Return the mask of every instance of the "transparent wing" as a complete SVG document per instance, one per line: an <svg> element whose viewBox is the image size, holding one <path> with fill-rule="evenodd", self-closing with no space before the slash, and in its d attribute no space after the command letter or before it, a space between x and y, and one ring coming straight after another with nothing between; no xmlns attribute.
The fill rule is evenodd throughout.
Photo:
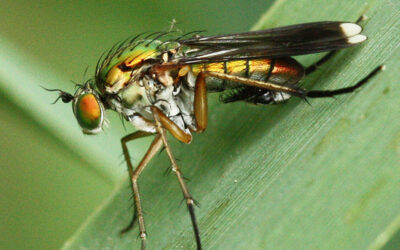
<svg viewBox="0 0 400 250"><path fill-rule="evenodd" d="M247 59L276 58L330 51L348 47L358 44L366 40L365 36L360 34L362 28L357 24L345 22L336 22L326 21L324 22L318 22L301 24L277 28L249 32L206 37L202 36L196 36L192 38L177 41L188 51L184 55L175 59L172 63L182 65Z"/></svg>

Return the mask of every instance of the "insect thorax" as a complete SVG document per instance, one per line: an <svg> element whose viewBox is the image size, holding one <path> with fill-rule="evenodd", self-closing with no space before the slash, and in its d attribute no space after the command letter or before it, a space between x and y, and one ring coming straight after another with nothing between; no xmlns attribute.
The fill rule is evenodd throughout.
<svg viewBox="0 0 400 250"><path fill-rule="evenodd" d="M145 42L139 41L139 43L129 45L113 53L109 56L105 58L96 74L96 84L98 89L102 92L104 100L109 108L121 114L136 127L141 130L149 132L155 132L154 121L153 116L150 110L151 105L158 107L171 120L187 133L196 127L193 113L194 87L195 79L191 72L185 78L180 80L178 84L174 84L173 79L169 71L167 71L162 75L155 74L152 70L152 66L168 61L171 54L168 50L161 49L157 46L162 42L153 41L146 46Z"/></svg>

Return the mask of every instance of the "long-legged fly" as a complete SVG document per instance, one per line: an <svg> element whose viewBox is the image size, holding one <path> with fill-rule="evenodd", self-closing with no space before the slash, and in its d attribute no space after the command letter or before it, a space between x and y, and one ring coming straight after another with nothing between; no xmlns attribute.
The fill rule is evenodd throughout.
<svg viewBox="0 0 400 250"><path fill-rule="evenodd" d="M301 24L265 30L214 36L202 36L200 32L190 32L174 38L166 39L172 32L158 32L134 36L116 45L99 59L97 64L94 77L78 87L74 95L57 89L49 91L59 91L59 98L65 103L72 102L74 114L84 134L96 134L102 130L105 119L105 110L110 109L122 115L124 119L136 127L137 131L122 138L121 142L130 177L134 197L135 211L132 222L122 233L132 228L134 220L138 220L142 249L146 247L146 232L138 184L138 178L155 154L164 146L185 199L192 223L197 247L201 250L201 240L194 210L194 201L188 189L181 171L175 159L166 136L167 132L181 142L189 144L192 139L192 133L202 133L207 127L208 106L207 101L207 92L221 92L220 99L225 103L240 101L263 105L280 103L294 96L304 99L330 97L352 92L363 85L384 67L379 66L363 79L353 86L332 90L309 90L299 87L298 82L328 60L336 50L360 44L366 40L366 36L361 34L362 28L356 23L326 21ZM146 136L154 136L154 139L143 158L136 168L132 165L127 146L127 142ZM306 68L290 56L330 52L316 63Z"/></svg>

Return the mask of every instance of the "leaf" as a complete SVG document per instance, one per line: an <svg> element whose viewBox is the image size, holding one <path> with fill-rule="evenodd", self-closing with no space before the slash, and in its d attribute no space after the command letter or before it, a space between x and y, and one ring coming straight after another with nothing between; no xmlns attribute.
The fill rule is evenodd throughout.
<svg viewBox="0 0 400 250"><path fill-rule="evenodd" d="M356 20L359 15L366 14L369 18L362 24L369 39L365 45L339 52L332 61L304 81L306 87L316 89L331 89L350 85L360 79L382 62L387 65L387 70L373 79L369 85L356 93L332 99L311 100L311 106L297 98L284 105L269 107L260 106L254 107L243 104L219 105L215 97L211 97L210 126L206 133L196 136L193 144L189 148L172 141L174 151L185 174L191 180L188 185L200 205L196 210L203 242L206 249L268 249L319 248L355 249L376 248L385 245L387 241L379 242L383 234L388 240L399 230L400 182L400 104L398 100L399 86L400 3L396 1L279 1L257 22L256 29L296 23L323 20ZM140 179L140 185L149 240L149 249L195 248L194 241L188 214L184 206L179 206L181 196L177 182L173 175L162 177L162 173L169 166L165 156L160 156L153 161ZM128 198L130 194L127 182L120 185L106 204L66 243L65 248L139 248L140 241L136 240L137 228L123 237L119 237L118 231L129 223L130 213ZM301 57L305 65L313 62L317 56Z"/></svg>
<svg viewBox="0 0 400 250"><path fill-rule="evenodd" d="M115 186L126 173L126 166L122 163L120 137L132 131L134 127L127 125L125 131L118 116L114 112L107 113L112 126L99 136L83 136L71 111L71 106L59 102L55 105L49 105L57 98L57 93L44 91L40 86L74 92L74 85L70 80L80 83L92 75L93 68L102 52L112 46L115 42L128 36L146 31L157 31L169 29L171 20L174 16L178 21L177 26L184 31L207 28L211 34L220 31L225 27L228 32L248 29L257 19L268 5L261 0L254 0L251 5L262 7L251 9L246 2L233 3L229 13L219 11L227 5L224 0L205 0L200 2L178 1L112 1L100 4L96 1L56 1L43 4L32 1L24 1L2 0L0 4L0 15L4 21L0 23L0 174L0 194L2 202L0 209L0 249L7 249L50 249L59 248L103 199L109 195ZM141 140L130 144L132 158L138 161L148 145L148 140ZM243 15L232 20L231 16L252 12L252 16ZM86 77L82 75L87 66L91 66ZM229 19L230 26L225 25Z"/></svg>
<svg viewBox="0 0 400 250"><path fill-rule="evenodd" d="M31 1L18 2L11 0L2 0L0 4L0 15L5 22L0 22L0 115L1 119L0 134L0 186L2 201L0 212L0 249L19 248L51 249L58 248L78 227L99 202L107 196L126 173L126 166L122 163L120 137L132 131L134 127L127 125L125 131L118 116L112 112L107 113L112 127L99 136L83 136L71 111L71 106L59 102L55 105L50 105L58 94L44 91L40 86L74 92L74 85L69 79L79 83L90 77L99 56L104 50L111 47L115 42L128 36L146 31L157 31L169 29L171 18L176 18L178 28L184 31L200 30L206 27L209 33L247 30L258 18L269 4L259 0L252 1L251 5L245 2L236 2L231 4L229 13L219 11L226 7L226 2L219 0L205 0L200 2L180 1L116 1L100 4L96 1L71 1L38 3ZM147 147L149 140L141 140L130 144L132 157L137 162ZM91 66L86 76L81 76L87 65Z"/></svg>
<svg viewBox="0 0 400 250"><path fill-rule="evenodd" d="M355 93L333 99L313 99L310 106L301 100L294 98L284 105L266 107L241 104L220 105L215 96L211 97L209 129L203 134L196 135L191 146L185 146L172 141L173 148L186 177L190 178L189 189L201 206L196 211L205 249L291 249L295 248L376 249L386 244L399 229L400 185L400 103L398 99L399 86L400 3L396 1L277 1L256 25L254 29L305 22L325 20L356 20L362 13L369 17L363 22L364 32L369 39L363 46L341 51L328 63L315 73L304 80L304 86L314 89L331 89L348 86L362 78L378 65L385 63L388 69L377 76L363 89ZM193 234L188 214L184 205L179 206L181 197L177 181L173 175L161 176L169 164L166 157L162 155L154 160L144 172L139 182L145 213L149 249L195 248ZM130 233L121 238L118 233L130 220L129 198L130 193L127 180L119 186L110 198L65 245L64 249L85 248L139 248L140 242L137 238L137 227ZM306 65L316 60L319 55L299 58Z"/></svg>
<svg viewBox="0 0 400 250"><path fill-rule="evenodd" d="M190 178L189 189L200 205L196 210L203 242L206 249L344 248L351 249L379 248L384 245L399 231L400 180L400 103L397 96L399 85L400 3L396 1L277 1L254 28L272 27L303 22L326 20L356 20L360 14L365 14L370 18L362 24L369 39L365 45L339 52L328 64L303 81L305 87L315 89L330 89L349 85L360 79L379 64L385 63L388 69L376 77L364 88L356 93L332 99L311 100L311 106L300 100L294 98L284 105L255 107L240 103L227 105L219 104L215 96L211 97L209 129L204 133L195 136L193 144L188 146L171 141L175 153L186 177ZM149 234L149 249L194 248L194 240L188 214L184 205L180 205L181 196L177 180L172 174L164 178L163 173L169 164L165 156L161 155L151 163L141 177L139 184L141 190L147 230ZM131 216L129 184L127 180L117 187L112 195L66 244L64 248L139 248L140 242L137 238L137 228L123 237L119 237L118 231L128 224ZM299 58L306 66L316 60L318 55ZM104 148L94 148L94 152L105 152ZM133 143L132 150L143 141Z"/></svg>

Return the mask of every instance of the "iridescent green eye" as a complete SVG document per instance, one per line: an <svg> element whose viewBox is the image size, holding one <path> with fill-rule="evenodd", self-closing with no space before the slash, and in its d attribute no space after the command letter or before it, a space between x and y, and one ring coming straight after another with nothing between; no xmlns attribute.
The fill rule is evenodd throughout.
<svg viewBox="0 0 400 250"><path fill-rule="evenodd" d="M102 105L94 94L89 92L90 93L83 93L79 95L73 105L74 113L76 118L84 133L93 134L97 133L101 131L102 125L104 118Z"/></svg>

